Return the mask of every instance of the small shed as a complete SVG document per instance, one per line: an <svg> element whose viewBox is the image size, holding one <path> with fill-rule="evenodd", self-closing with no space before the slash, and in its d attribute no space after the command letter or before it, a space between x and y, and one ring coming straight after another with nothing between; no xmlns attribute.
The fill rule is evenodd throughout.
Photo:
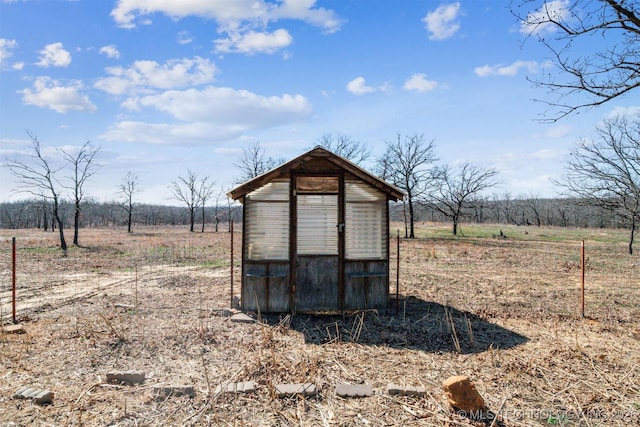
<svg viewBox="0 0 640 427"><path fill-rule="evenodd" d="M343 311L386 308L389 292L389 201L403 200L403 192L344 158L318 146L270 171L250 180L230 191L227 195L243 204L241 307L245 310L259 310L263 312L298 312Z"/></svg>

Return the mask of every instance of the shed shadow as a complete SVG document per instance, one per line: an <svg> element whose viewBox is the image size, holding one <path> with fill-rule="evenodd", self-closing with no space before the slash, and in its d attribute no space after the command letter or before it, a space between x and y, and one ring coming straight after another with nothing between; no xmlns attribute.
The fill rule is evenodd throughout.
<svg viewBox="0 0 640 427"><path fill-rule="evenodd" d="M412 349L435 353L442 352L456 352L462 354L480 353L490 349L508 349L528 342L527 337L499 326L471 313L461 311L451 307L410 296L399 301L398 314L396 315L395 301L389 303L389 307L386 312L364 311L346 314L304 314L298 313L294 315L269 313L262 315L262 320L272 326L284 326L303 334L306 343L319 345L335 342L352 342L365 345L386 346L393 348Z"/></svg>

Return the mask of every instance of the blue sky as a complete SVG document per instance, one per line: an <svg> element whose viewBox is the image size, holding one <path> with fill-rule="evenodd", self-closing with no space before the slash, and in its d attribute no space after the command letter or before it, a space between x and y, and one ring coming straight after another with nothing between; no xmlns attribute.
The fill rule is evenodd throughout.
<svg viewBox="0 0 640 427"><path fill-rule="evenodd" d="M190 169L202 176L207 175L223 189L229 189L239 174L235 166L243 150L258 141L272 157L292 158L314 146L323 134L343 134L368 145L375 156L383 154L386 142L400 135L423 134L427 140L434 140L441 162L453 165L465 162L498 169L502 185L491 191L496 194L553 196L557 192L548 179L562 173L562 163L577 138L590 136L594 125L617 109L637 107L638 100L629 96L553 123L539 122L546 105L534 101L547 95L526 81L550 71L548 52L533 39L526 39L506 0L419 1L415 0L282 0L199 0L41 1L0 0L0 158L25 160L31 146L25 130L37 135L53 162L59 161L59 146L70 150L89 140L101 147L100 168L86 188L86 193L103 201L116 199L118 185L129 170L140 177L140 202L173 204L167 186ZM0 169L0 201L19 200L30 196L14 193L17 184L5 168Z"/></svg>

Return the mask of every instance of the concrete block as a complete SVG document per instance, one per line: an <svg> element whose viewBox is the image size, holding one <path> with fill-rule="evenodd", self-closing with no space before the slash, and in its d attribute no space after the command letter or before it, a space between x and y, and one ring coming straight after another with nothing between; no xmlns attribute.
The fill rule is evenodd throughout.
<svg viewBox="0 0 640 427"><path fill-rule="evenodd" d="M232 312L230 309L222 308L224 309L214 309L212 310L212 314L217 316L224 317L231 317L233 313Z"/></svg>
<svg viewBox="0 0 640 427"><path fill-rule="evenodd" d="M218 385L215 390L215 394L222 393L248 393L256 391L256 385L254 381L245 382L229 383L225 385L227 386Z"/></svg>
<svg viewBox="0 0 640 427"><path fill-rule="evenodd" d="M154 392L159 396L172 396L174 397L187 396L191 398L195 397L195 390L194 386L159 386L154 388Z"/></svg>
<svg viewBox="0 0 640 427"><path fill-rule="evenodd" d="M416 387L412 386L404 386L393 384L387 384L387 394L392 395L412 396L417 397L422 397L426 395L426 389L420 386Z"/></svg>
<svg viewBox="0 0 640 427"><path fill-rule="evenodd" d="M232 322L241 323L254 323L255 319L248 315L244 313L239 313L232 315L231 318L230 318Z"/></svg>
<svg viewBox="0 0 640 427"><path fill-rule="evenodd" d="M307 383L295 383L293 384L277 384L275 387L276 396L279 398L283 398L296 396L300 395L305 397L314 396L317 392L315 384Z"/></svg>
<svg viewBox="0 0 640 427"><path fill-rule="evenodd" d="M23 326L22 324L12 324L14 325L9 325L5 326L2 328L5 333L12 334L21 334L26 333L26 331Z"/></svg>
<svg viewBox="0 0 640 427"><path fill-rule="evenodd" d="M336 395L342 397L348 398L367 397L373 396L373 390L371 385L365 384L359 384L355 385L346 383L341 383L336 386Z"/></svg>
<svg viewBox="0 0 640 427"><path fill-rule="evenodd" d="M37 389L26 387L22 387L14 394L14 398L21 399L29 399L33 400L36 404L47 404L52 403L53 397L53 393L48 390Z"/></svg>
<svg viewBox="0 0 640 427"><path fill-rule="evenodd" d="M106 374L106 379L107 383L124 384L131 385L144 383L145 379L145 373L141 371L111 371Z"/></svg>

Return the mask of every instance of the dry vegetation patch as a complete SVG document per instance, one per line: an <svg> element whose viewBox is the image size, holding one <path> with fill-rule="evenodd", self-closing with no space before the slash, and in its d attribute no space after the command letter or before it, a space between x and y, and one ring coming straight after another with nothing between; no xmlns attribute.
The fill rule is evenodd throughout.
<svg viewBox="0 0 640 427"><path fill-rule="evenodd" d="M88 247L70 248L65 257L56 248L56 235L34 230L2 230L0 301L4 323L10 321L10 236L18 239L18 314L28 333L20 335L0 334L0 425L306 425L489 425L450 413L443 403L441 381L454 374L470 375L490 408L502 418L500 426L549 425L634 425L640 416L640 260L626 255L624 239L591 237L603 231L574 230L575 235L553 238L558 229L505 228L506 240L487 236L451 238L442 235L442 226L426 224L419 228L420 239L401 241L401 300L391 301L388 312L325 316L261 314L257 324L235 324L221 314L229 305L229 233L191 233L181 228L148 229L131 235L121 230L81 229L81 241ZM308 399L276 399L273 385L284 382L317 384L320 393ZM579 239L587 239L587 319L578 317L580 272ZM145 371L147 380L141 386L106 385L106 371L131 369ZM334 396L335 385L344 382L371 384L377 393L372 398L344 399ZM11 397L21 385L54 391L54 404L41 406ZM389 396L383 392L388 383L424 386L428 392L425 398ZM195 398L156 396L153 388L160 385L194 385ZM238 381L256 381L256 393L232 395L215 393L216 386ZM392 273L392 295L395 291L395 277Z"/></svg>

